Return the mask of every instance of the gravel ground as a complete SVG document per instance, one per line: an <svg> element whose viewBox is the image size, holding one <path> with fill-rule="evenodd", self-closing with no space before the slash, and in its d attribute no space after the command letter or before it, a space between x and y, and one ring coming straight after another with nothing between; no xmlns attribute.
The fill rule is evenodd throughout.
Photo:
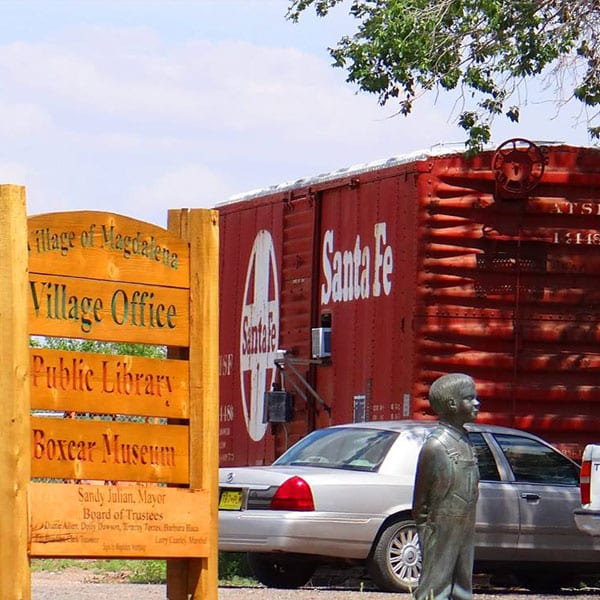
<svg viewBox="0 0 600 600"><path fill-rule="evenodd" d="M109 583L96 581L96 576L76 568L57 573L45 572L33 572L32 577L32 600L166 600L166 585L127 584L116 582ZM388 594L365 589L362 593L357 586L336 586L330 587L308 587L298 590L282 590L259 587L253 588L219 588L218 600L393 600L410 600L410 594ZM493 590L478 587L474 600L535 600L540 597L544 600L562 600L566 597L575 600L600 600L600 589L572 590L565 590L559 595L540 595L526 592L522 590Z"/></svg>

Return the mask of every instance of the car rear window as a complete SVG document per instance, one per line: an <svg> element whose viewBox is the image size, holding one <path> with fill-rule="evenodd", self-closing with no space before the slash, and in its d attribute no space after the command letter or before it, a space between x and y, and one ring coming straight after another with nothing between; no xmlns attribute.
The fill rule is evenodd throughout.
<svg viewBox="0 0 600 600"><path fill-rule="evenodd" d="M292 465L315 466L362 471L376 471L380 465L397 436L396 432L375 429L361 428L340 428L314 431L292 447L272 464L277 465Z"/></svg>
<svg viewBox="0 0 600 600"><path fill-rule="evenodd" d="M557 451L534 440L514 435L495 434L495 437L510 465L516 480L520 482L571 485L579 485L579 471L577 466Z"/></svg>

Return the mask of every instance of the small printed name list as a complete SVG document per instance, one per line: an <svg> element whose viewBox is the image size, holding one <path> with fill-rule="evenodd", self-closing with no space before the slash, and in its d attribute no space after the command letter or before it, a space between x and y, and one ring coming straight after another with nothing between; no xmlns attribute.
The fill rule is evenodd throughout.
<svg viewBox="0 0 600 600"><path fill-rule="evenodd" d="M149 485L122 485L59 484L53 485L32 483L30 490L32 507L31 556L71 556L149 558L202 557L208 555L208 496L205 491Z"/></svg>

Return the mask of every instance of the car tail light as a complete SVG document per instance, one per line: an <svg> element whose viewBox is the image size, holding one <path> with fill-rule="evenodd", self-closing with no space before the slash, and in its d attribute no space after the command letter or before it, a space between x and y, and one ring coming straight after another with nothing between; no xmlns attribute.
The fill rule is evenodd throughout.
<svg viewBox="0 0 600 600"><path fill-rule="evenodd" d="M581 504L584 505L589 504L591 500L591 461L583 461L581 466L580 477L580 486Z"/></svg>
<svg viewBox="0 0 600 600"><path fill-rule="evenodd" d="M298 476L294 476L283 483L278 489L272 499L271 504L271 509L276 510L284 510L311 511L315 509L312 493L310 487L306 481Z"/></svg>

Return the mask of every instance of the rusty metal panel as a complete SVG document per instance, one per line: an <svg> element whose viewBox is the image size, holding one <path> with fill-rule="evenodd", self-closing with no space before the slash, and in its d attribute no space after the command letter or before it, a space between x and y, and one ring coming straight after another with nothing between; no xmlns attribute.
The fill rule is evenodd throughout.
<svg viewBox="0 0 600 600"><path fill-rule="evenodd" d="M269 391L276 378L274 358L279 341L280 284L283 210L283 203L258 199L254 201L220 207L220 454L220 464L224 466L238 464L264 464L272 461L274 454L274 439L267 434L268 424L264 422L264 392Z"/></svg>
<svg viewBox="0 0 600 600"><path fill-rule="evenodd" d="M307 392L304 381L314 388L314 369L309 362L311 347L311 329L313 322L313 293L315 213L315 198L309 193L287 198L283 213L283 237L281 283L281 303L280 348L286 351L286 359L299 361L293 366L300 375L300 379L289 369L284 369L284 376L287 380L287 389L291 386L294 397L294 420L286 425L274 425L272 431L275 441L275 454L278 456L290 446L315 428L315 399ZM286 386L286 379L282 383Z"/></svg>
<svg viewBox="0 0 600 600"><path fill-rule="evenodd" d="M425 391L433 378L449 370L463 370L475 376L482 399L482 420L533 430L569 450L595 437L600 421L600 392L598 352L600 301L600 206L598 182L600 152L592 150L562 147L544 148L545 170L536 187L521 197L502 198L498 196L491 152L472 160L439 158L432 163L431 172L422 177L418 226L420 238L416 342L420 365L415 390L421 410L426 412Z"/></svg>
<svg viewBox="0 0 600 600"><path fill-rule="evenodd" d="M287 350L289 356L306 360L310 351L310 335L312 319L314 204L312 197L300 196L293 199L283 194L275 194L220 207L220 352L221 356L220 429L220 462L222 466L241 464L259 465L270 463L290 445L315 427L311 403L294 394L294 420L290 423L268 423L265 411L264 393L281 386L282 378L275 361L279 349ZM297 367L303 377L310 382L312 377L310 364Z"/></svg>
<svg viewBox="0 0 600 600"><path fill-rule="evenodd" d="M411 415L412 337L410 330L411 306L414 294L414 260L410 258L416 244L414 227L416 190L413 179L405 167L365 173L358 182L323 192L320 210L321 227L318 292L320 316L329 315L332 330L331 339L332 351L331 366L318 368L319 391L332 402L332 422L341 423L356 420L381 420L406 418Z"/></svg>

